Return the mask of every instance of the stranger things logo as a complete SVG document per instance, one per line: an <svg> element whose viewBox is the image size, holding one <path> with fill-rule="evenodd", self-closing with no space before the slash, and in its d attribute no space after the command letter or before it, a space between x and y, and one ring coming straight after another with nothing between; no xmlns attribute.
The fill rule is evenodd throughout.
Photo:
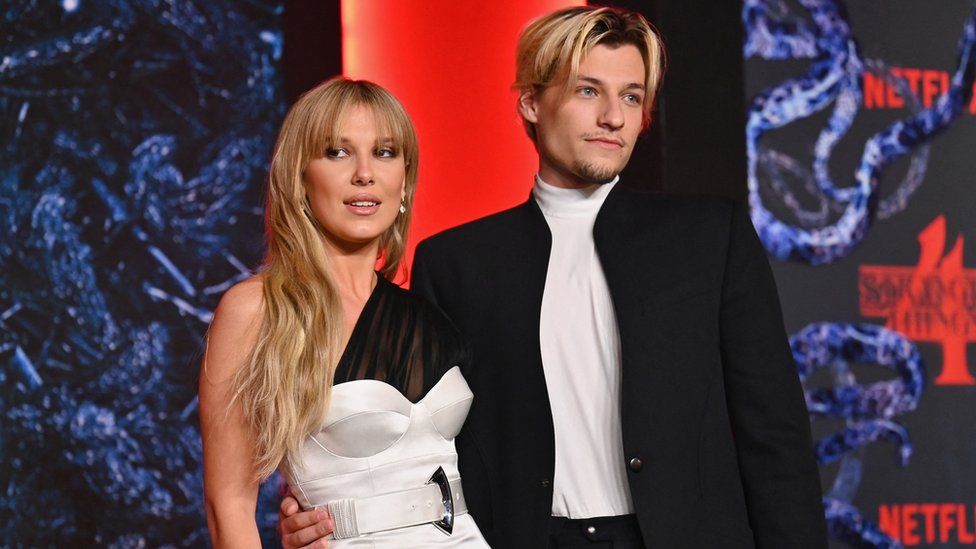
<svg viewBox="0 0 976 549"><path fill-rule="evenodd" d="M944 216L940 216L919 234L918 239L921 248L918 263L914 266L891 266L861 265L859 271L859 304L861 314L866 317L880 317L886 319L886 327L899 332L917 342L936 343L942 346L943 363L941 371L934 381L934 385L976 385L967 363L966 345L976 341L976 269L965 269L963 265L963 237L959 236L949 252L943 256L946 240L946 224Z"/></svg>

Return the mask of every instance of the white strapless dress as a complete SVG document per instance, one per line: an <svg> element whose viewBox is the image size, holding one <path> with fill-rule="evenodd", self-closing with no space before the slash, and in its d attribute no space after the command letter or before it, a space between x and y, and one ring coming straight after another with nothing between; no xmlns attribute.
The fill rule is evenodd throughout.
<svg viewBox="0 0 976 549"><path fill-rule="evenodd" d="M337 534L354 536L331 540L328 546L335 549L360 548L386 549L435 548L484 548L488 546L470 515L466 513L454 515L452 532L448 534L431 522L359 535L357 526L389 523L391 517L407 517L419 513L430 514L432 504L439 514L446 506L430 493L440 493L436 485L425 486L438 468L442 469L450 483L455 508L464 509L463 494L456 488L460 485L454 439L465 421L473 396L459 368L455 366L446 372L419 402L413 404L394 387L382 381L366 379L340 383L334 386L328 416L322 427L306 439L301 456L290 456L282 471L303 508L329 507L337 524ZM398 499L397 493L412 490L410 497ZM416 489L427 491L418 501ZM382 497L383 503L377 506L372 498Z"/></svg>

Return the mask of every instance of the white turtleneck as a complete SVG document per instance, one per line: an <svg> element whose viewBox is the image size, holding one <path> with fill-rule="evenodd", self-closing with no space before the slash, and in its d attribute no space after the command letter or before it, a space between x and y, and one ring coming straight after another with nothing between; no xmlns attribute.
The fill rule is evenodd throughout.
<svg viewBox="0 0 976 549"><path fill-rule="evenodd" d="M552 515L576 519L631 514L633 509L623 454L619 400L621 373L619 332L606 280L596 250L593 235L595 219L607 196L619 180L580 189L569 189L552 186L537 176L532 193L552 232L552 245L542 303L540 327L540 347L553 419L555 439L555 470Z"/></svg>

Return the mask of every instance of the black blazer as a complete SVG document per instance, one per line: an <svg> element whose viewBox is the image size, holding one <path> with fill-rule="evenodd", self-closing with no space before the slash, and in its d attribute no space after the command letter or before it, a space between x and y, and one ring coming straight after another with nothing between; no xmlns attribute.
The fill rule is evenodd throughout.
<svg viewBox="0 0 976 549"><path fill-rule="evenodd" d="M631 492L644 538L649 547L680 548L823 548L827 543L817 466L814 459L807 412L784 329L773 276L744 204L718 199L691 199L638 193L617 187L609 194L595 222L594 238L619 323L623 369L621 396L623 444ZM412 288L437 304L470 340L474 365L465 374L476 396L466 425L457 442L468 508L493 548L545 548L551 510L554 466L554 432L539 343L540 311L551 243L549 228L534 199L519 206L441 233L418 245L412 273Z"/></svg>

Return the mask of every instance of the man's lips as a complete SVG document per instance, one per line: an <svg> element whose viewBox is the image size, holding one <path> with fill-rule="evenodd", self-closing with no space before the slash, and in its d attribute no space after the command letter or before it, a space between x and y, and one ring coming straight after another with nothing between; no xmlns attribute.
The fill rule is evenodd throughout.
<svg viewBox="0 0 976 549"><path fill-rule="evenodd" d="M609 149L618 149L623 147L623 142L619 140L611 138L584 138L588 142Z"/></svg>

